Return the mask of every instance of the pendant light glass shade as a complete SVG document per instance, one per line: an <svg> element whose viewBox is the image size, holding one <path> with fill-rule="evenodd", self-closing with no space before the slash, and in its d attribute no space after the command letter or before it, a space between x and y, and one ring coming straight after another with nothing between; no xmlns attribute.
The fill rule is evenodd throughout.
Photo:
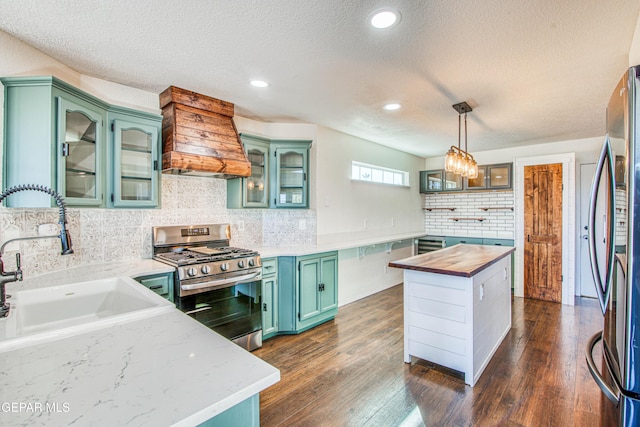
<svg viewBox="0 0 640 427"><path fill-rule="evenodd" d="M453 107L459 114L459 118L458 147L452 146L447 152L445 156L445 171L454 173L472 179L477 178L478 174L478 166L472 155L466 151L467 145L467 126L466 113L472 111L472 108L465 102L454 104ZM465 132L465 150L461 150L461 117L463 113L465 117L465 124L464 128Z"/></svg>

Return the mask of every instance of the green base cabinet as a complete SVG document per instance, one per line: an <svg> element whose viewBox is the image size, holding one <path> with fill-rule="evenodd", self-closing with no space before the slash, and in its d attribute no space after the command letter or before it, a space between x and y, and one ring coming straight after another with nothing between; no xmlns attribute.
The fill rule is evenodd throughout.
<svg viewBox="0 0 640 427"><path fill-rule="evenodd" d="M174 302L174 277L173 272L137 277L133 280L135 280L159 295L172 302Z"/></svg>
<svg viewBox="0 0 640 427"><path fill-rule="evenodd" d="M259 404L259 395L257 394L232 407L218 415L198 425L198 427L260 427Z"/></svg>
<svg viewBox="0 0 640 427"><path fill-rule="evenodd" d="M157 207L159 199L159 172L157 167L162 116L111 105L54 77L12 77L0 78L4 86L4 141L3 188L26 184L45 185L63 196L67 205L77 207ZM6 207L51 207L56 204L49 195L41 192L21 192L6 200Z"/></svg>
<svg viewBox="0 0 640 427"><path fill-rule="evenodd" d="M277 266L277 258L270 258L266 259L262 259L262 319L263 341L276 335L279 331L278 320L278 289Z"/></svg>
<svg viewBox="0 0 640 427"><path fill-rule="evenodd" d="M279 313L279 333L297 334L334 318L338 311L338 252L329 252L325 253L296 257L278 257Z"/></svg>

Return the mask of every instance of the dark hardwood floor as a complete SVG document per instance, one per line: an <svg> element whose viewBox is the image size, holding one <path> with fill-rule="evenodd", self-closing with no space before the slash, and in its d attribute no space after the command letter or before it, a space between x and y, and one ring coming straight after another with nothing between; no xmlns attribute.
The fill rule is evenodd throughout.
<svg viewBox="0 0 640 427"><path fill-rule="evenodd" d="M513 297L512 328L474 388L464 385L463 374L416 359L411 365L403 363L403 327L402 284L340 308L336 319L299 335L274 337L253 353L281 370L281 381L260 394L261 426L564 426L599 426L601 392L589 374L584 357L585 343L591 335L601 329L602 317L596 301L578 298L574 306Z"/></svg>

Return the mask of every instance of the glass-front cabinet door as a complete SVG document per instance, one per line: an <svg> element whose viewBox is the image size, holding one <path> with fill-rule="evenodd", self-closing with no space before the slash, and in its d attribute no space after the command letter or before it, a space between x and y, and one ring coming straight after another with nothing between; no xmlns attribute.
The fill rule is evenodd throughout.
<svg viewBox="0 0 640 427"><path fill-rule="evenodd" d="M308 207L308 187L307 182L308 160L308 148L278 146L275 150L275 174L273 198L275 207Z"/></svg>
<svg viewBox="0 0 640 427"><path fill-rule="evenodd" d="M269 189L268 181L269 167L269 144L258 141L245 142L245 138L243 138L246 153L251 165L251 175L243 179L243 207L267 208L269 205L268 193Z"/></svg>
<svg viewBox="0 0 640 427"><path fill-rule="evenodd" d="M69 205L91 206L100 206L103 202L103 192L102 194L104 171L102 133L103 115L99 112L80 105L59 96L58 101L58 137L61 153L59 164L59 187L61 193Z"/></svg>
<svg viewBox="0 0 640 427"><path fill-rule="evenodd" d="M444 172L443 187L443 191L458 191L462 190L463 181L461 174L456 174L452 172Z"/></svg>
<svg viewBox="0 0 640 427"><path fill-rule="evenodd" d="M425 193L438 192L443 190L442 186L444 170L431 170L429 171L420 171L420 187L419 189L420 193Z"/></svg>
<svg viewBox="0 0 640 427"><path fill-rule="evenodd" d="M488 187L494 189L510 189L512 186L512 163L507 164L487 165L487 173Z"/></svg>
<svg viewBox="0 0 640 427"><path fill-rule="evenodd" d="M155 207L158 203L158 143L159 131L157 126L142 123L134 121L116 119L112 121L113 138L113 184L111 188L111 203L117 207L127 206L134 207Z"/></svg>

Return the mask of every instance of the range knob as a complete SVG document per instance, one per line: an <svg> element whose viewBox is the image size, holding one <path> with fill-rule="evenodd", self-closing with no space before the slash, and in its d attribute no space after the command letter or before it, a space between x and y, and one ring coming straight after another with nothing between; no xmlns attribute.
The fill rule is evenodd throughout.
<svg viewBox="0 0 640 427"><path fill-rule="evenodd" d="M229 264L225 262L220 265L220 270L223 271L227 271L229 267Z"/></svg>
<svg viewBox="0 0 640 427"><path fill-rule="evenodd" d="M192 267L190 267L187 271L187 275L191 277L196 276L197 272L196 268Z"/></svg>
<svg viewBox="0 0 640 427"><path fill-rule="evenodd" d="M248 264L250 267L254 267L255 265L255 261L252 257L250 260L249 258Z"/></svg>
<svg viewBox="0 0 640 427"><path fill-rule="evenodd" d="M201 272L206 275L207 273L208 275L211 271L211 269L209 265L205 265L201 268Z"/></svg>
<svg viewBox="0 0 640 427"><path fill-rule="evenodd" d="M244 260L240 260L238 263L238 267L241 268L245 268L245 264Z"/></svg>

